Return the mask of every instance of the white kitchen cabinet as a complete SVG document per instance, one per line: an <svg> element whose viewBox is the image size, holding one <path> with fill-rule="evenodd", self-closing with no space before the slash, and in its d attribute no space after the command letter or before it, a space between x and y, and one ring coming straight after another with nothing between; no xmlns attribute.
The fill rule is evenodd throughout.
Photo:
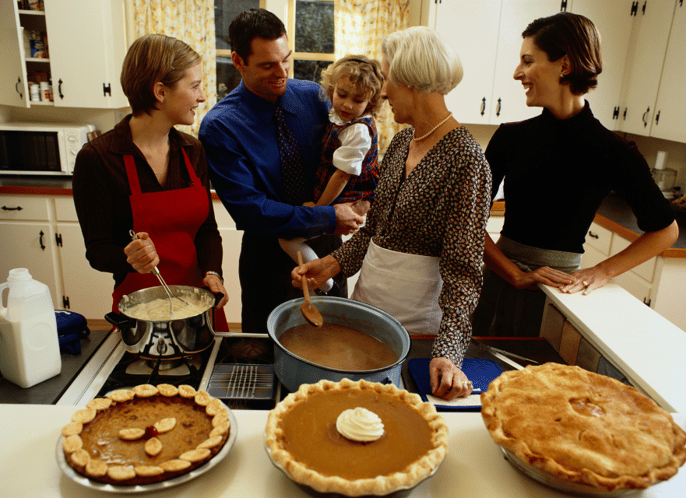
<svg viewBox="0 0 686 498"><path fill-rule="evenodd" d="M71 196L11 195L1 195L0 203L0 281L6 281L9 270L21 267L28 268L33 278L49 286L55 309L70 309L90 319L103 319L105 313L111 310L114 282L111 275L92 269L85 256L85 247Z"/></svg>
<svg viewBox="0 0 686 498"><path fill-rule="evenodd" d="M560 12L562 2L558 0L485 0L477 2L470 0L454 0L438 2L426 0L423 7L427 10L426 24L434 28L456 50L464 68L464 79L446 98L448 108L455 112L458 120L465 123L494 124L525 119L540 114L540 108L526 108L524 92L520 83L512 78L518 62L522 40L521 33L533 19Z"/></svg>
<svg viewBox="0 0 686 498"><path fill-rule="evenodd" d="M92 108L120 108L129 106L119 82L122 63L127 49L124 0L72 0L68 3L60 0L44 0L45 12L18 10L16 0L0 0L0 11L3 20L7 20L0 35L2 45L1 58L3 70L0 76L0 104L19 106L53 105L59 107ZM52 80L54 102L31 102L28 93L28 71L46 72ZM49 59L31 59L24 51L23 30L40 31L47 33Z"/></svg>
<svg viewBox="0 0 686 498"><path fill-rule="evenodd" d="M235 223L222 203L218 200L213 200L213 207L219 231L222 238L223 254L223 262L222 267L224 279L224 285L229 295L229 300L224 309L227 321L231 329L231 324L241 324L241 289L238 270L239 259L241 248L243 231L236 229Z"/></svg>
<svg viewBox="0 0 686 498"><path fill-rule="evenodd" d="M20 24L16 0L0 0L0 17L3 21L3 28L0 32L0 66L2 70L0 74L0 104L16 106L27 106L29 101L28 90L26 79L26 68L23 47L23 30Z"/></svg>
<svg viewBox="0 0 686 498"><path fill-rule="evenodd" d="M500 236L500 233L503 227L504 223L504 216L493 215L488 218L487 224L487 232L490 236L493 242L497 242Z"/></svg>
<svg viewBox="0 0 686 498"><path fill-rule="evenodd" d="M0 256L0 282L6 282L10 270L16 268L27 268L34 279L47 285L56 308L61 308L62 285L59 276L59 270L57 249L55 241L54 231L50 222L52 206L48 198L6 195L0 195Z"/></svg>
<svg viewBox="0 0 686 498"><path fill-rule="evenodd" d="M56 226L55 231L57 239L63 286L63 306L88 318L102 320L112 307L112 294L114 287L114 280L112 274L98 271L91 267L86 257L86 249L73 201L71 196L54 197Z"/></svg>
<svg viewBox="0 0 686 498"><path fill-rule="evenodd" d="M627 61L626 70L625 88L619 126L620 131L651 137L651 129L656 113L656 104L666 52L670 36L670 30L675 9L680 0L643 0L638 6L630 51L631 55ZM674 37L684 38L686 34L682 32ZM673 85L680 84L674 80ZM676 106L676 102L671 103Z"/></svg>
<svg viewBox="0 0 686 498"><path fill-rule="evenodd" d="M601 49L603 65L597 88L584 95L591 107L594 116L607 128L611 130L617 129L620 123L621 93L629 51L632 30L637 16L632 14L632 6L636 4L636 0L571 0L567 10L585 16L591 20L599 31L601 38Z"/></svg>
<svg viewBox="0 0 686 498"><path fill-rule="evenodd" d="M683 304L686 293L682 284L686 279L686 258L668 257L658 255L630 270L611 279L638 299L680 328L686 332L686 308ZM589 268L620 252L632 243L617 233L607 229L594 222L587 233L582 260L581 268Z"/></svg>
<svg viewBox="0 0 686 498"><path fill-rule="evenodd" d="M686 79L686 64L684 64L684 55L686 51L686 7L682 1L677 1L675 8L667 50L660 80L657 101L655 108L656 112L652 123L651 136L658 138L680 142L686 142L686 91L683 84Z"/></svg>

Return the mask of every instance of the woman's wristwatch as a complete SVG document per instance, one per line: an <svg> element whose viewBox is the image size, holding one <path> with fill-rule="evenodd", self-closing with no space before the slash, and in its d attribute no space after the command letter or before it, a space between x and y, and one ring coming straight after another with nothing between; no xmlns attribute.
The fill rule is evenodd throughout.
<svg viewBox="0 0 686 498"><path fill-rule="evenodd" d="M222 275L215 271L206 271L205 274L205 276L209 275L213 275L217 276L220 280L223 285L224 283L224 279L222 276Z"/></svg>

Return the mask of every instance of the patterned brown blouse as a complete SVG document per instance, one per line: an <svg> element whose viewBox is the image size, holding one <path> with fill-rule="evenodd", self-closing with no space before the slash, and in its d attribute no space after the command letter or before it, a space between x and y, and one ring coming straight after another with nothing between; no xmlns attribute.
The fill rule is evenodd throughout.
<svg viewBox="0 0 686 498"><path fill-rule="evenodd" d="M443 314L439 332L432 349L432 357L446 357L460 368L471 336L470 316L478 301L482 284L482 266L486 225L490 209L491 173L480 146L465 128L458 127L447 134L431 149L405 180L405 165L414 129L410 128L401 131L392 139L379 170L379 181L375 194L375 200L367 216L366 224L332 256L340 263L344 275L350 276L359 271L371 238L377 245L390 250L412 254L440 257L439 270L444 283L438 300Z"/></svg>

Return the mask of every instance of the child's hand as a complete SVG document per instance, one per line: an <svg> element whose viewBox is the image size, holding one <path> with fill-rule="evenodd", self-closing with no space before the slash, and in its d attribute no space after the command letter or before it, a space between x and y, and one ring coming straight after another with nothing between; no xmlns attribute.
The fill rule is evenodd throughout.
<svg viewBox="0 0 686 498"><path fill-rule="evenodd" d="M316 205L315 203L310 201L311 202L306 202L302 204L305 207L315 207Z"/></svg>

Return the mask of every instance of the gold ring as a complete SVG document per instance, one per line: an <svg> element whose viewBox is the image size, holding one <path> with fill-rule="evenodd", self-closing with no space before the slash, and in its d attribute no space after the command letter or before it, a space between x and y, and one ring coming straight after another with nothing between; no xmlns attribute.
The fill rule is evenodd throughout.
<svg viewBox="0 0 686 498"><path fill-rule="evenodd" d="M582 281L582 283L584 287L588 287L589 285L589 283L585 281Z"/></svg>

